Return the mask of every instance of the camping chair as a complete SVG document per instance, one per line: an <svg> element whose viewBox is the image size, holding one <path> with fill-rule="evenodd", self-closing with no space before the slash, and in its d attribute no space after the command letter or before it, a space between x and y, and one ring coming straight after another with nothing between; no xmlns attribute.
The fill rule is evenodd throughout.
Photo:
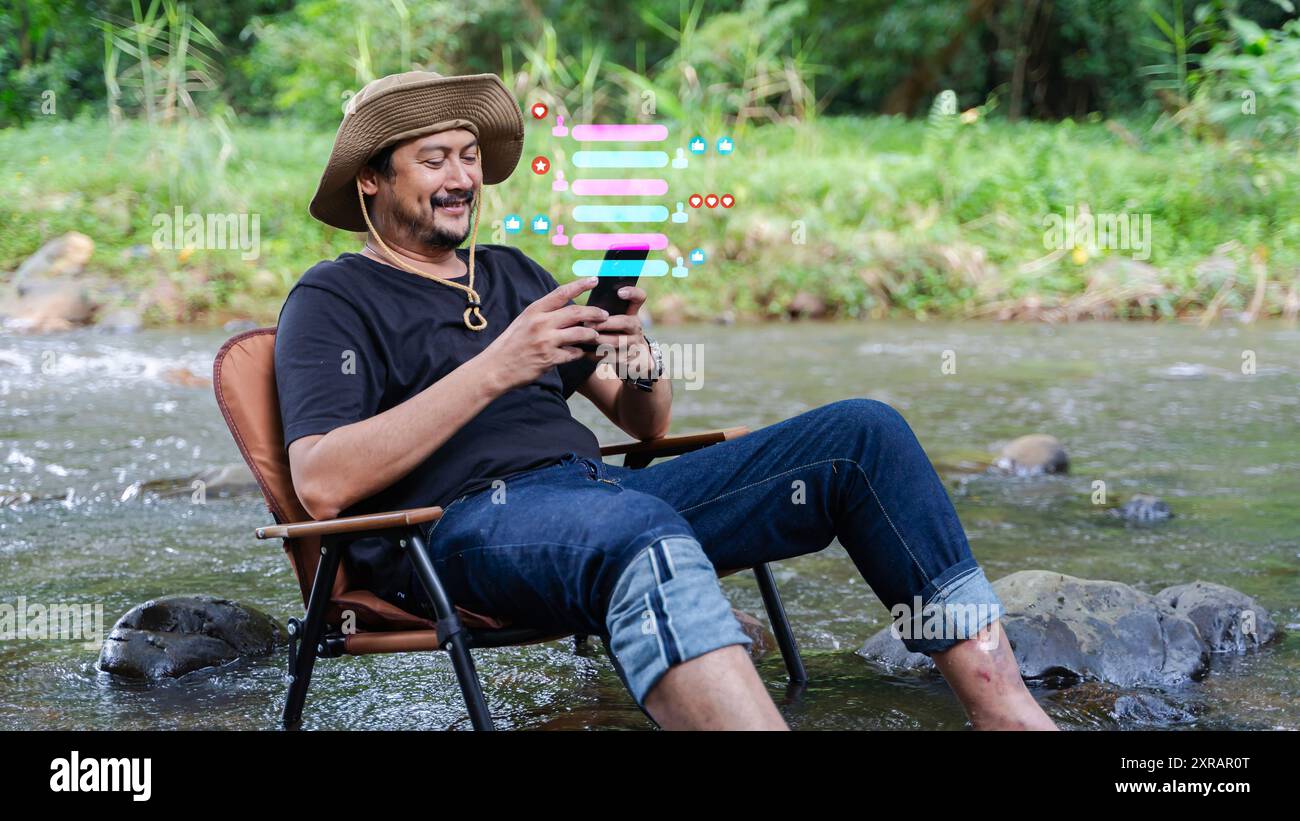
<svg viewBox="0 0 1300 821"><path fill-rule="evenodd" d="M274 371L275 327L247 331L228 340L215 356L213 385L218 405L246 463L257 480L276 525L257 528L257 539L280 538L298 582L306 609L304 619L289 619L289 690L282 715L285 729L298 728L316 658L375 653L442 650L449 653L474 729L494 729L469 649L530 644L566 638L466 610L451 602L427 554L419 525L438 519L442 508L428 507L313 522L295 495L282 433ZM435 609L436 622L410 613L350 584L341 535L356 536L396 530ZM623 455L626 468L642 468L656 458L677 455L747 433L747 428L739 427L601 447L601 456ZM768 617L792 683L801 685L808 679L769 567L763 563L753 567ZM342 631L345 612L355 617L355 630ZM585 644L586 636L576 636L575 647ZM737 568L718 573L724 576L747 568Z"/></svg>

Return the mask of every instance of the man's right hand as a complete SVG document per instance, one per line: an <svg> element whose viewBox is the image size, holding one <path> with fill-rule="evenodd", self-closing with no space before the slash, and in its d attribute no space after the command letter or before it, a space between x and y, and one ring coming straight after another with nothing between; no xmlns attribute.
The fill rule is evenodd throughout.
<svg viewBox="0 0 1300 821"><path fill-rule="evenodd" d="M600 324L610 316L604 309L568 303L583 292L591 289L598 281L598 277L589 277L562 285L530 304L510 324L480 355L488 369L488 376L503 392L531 383L552 367L581 358L585 352L574 345L596 343L600 333L582 323Z"/></svg>

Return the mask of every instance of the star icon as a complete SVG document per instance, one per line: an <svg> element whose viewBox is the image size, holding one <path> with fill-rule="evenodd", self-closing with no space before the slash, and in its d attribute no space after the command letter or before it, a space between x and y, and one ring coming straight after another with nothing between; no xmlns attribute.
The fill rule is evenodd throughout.
<svg viewBox="0 0 1300 821"><path fill-rule="evenodd" d="M550 167L549 160L543 156L534 157L532 164L532 168L535 174L541 175L546 174Z"/></svg>

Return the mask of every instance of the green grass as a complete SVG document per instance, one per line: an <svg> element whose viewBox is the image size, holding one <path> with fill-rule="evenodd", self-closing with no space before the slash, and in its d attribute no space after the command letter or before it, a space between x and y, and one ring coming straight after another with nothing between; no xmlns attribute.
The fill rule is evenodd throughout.
<svg viewBox="0 0 1300 821"><path fill-rule="evenodd" d="M711 258L689 277L650 282L651 305L670 297L691 316L706 317L728 310L743 318L784 315L797 292L820 297L832 316L1052 316L1052 308L1083 316L1186 316L1200 314L1218 293L1218 308L1244 310L1264 274L1263 316L1283 314L1300 281L1300 174L1294 152L1272 153L1235 144L1198 143L1173 135L1132 147L1103 124L978 122L944 131L918 121L880 118L821 118L815 125L759 127L742 138L734 156L693 158L690 170L667 169L671 198L683 200L693 191L733 192L736 208L691 211L691 223L665 229L679 254L699 245ZM146 317L150 323L219 321L237 316L272 322L287 289L313 263L359 246L356 237L313 221L306 211L334 134L285 122L237 125L227 134L206 123L152 131L140 124L90 120L44 124L0 132L0 154L8 158L0 182L0 269L13 270L44 241L75 229L97 241L91 272L115 284L122 300L166 276L184 295L183 309ZM1098 212L1151 214L1153 233L1147 280L1139 286L1125 267L1111 289L1090 280L1133 252L1067 253L1045 261L1044 216L1083 204ZM513 211L526 218L543 211L561 223L572 200L523 167L536 153L555 157L560 145L530 120L522 165L504 185L489 188L479 241L515 243L564 281L576 253L529 234L493 236L490 221ZM260 258L246 263L236 251L126 253L128 248L152 245L155 213L247 211L260 217ZM1197 269L1216 249L1238 269L1234 281ZM806 243L792 241L801 224ZM670 147L691 135L672 135Z"/></svg>

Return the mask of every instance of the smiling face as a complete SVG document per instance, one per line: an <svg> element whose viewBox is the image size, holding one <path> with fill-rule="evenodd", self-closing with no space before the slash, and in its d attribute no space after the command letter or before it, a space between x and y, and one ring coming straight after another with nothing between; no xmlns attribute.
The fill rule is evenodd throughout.
<svg viewBox="0 0 1300 821"><path fill-rule="evenodd" d="M384 238L416 251L432 251L460 247L468 236L474 199L481 194L482 174L479 148L474 133L464 129L452 129L408 140L376 154L359 176L373 223Z"/></svg>

